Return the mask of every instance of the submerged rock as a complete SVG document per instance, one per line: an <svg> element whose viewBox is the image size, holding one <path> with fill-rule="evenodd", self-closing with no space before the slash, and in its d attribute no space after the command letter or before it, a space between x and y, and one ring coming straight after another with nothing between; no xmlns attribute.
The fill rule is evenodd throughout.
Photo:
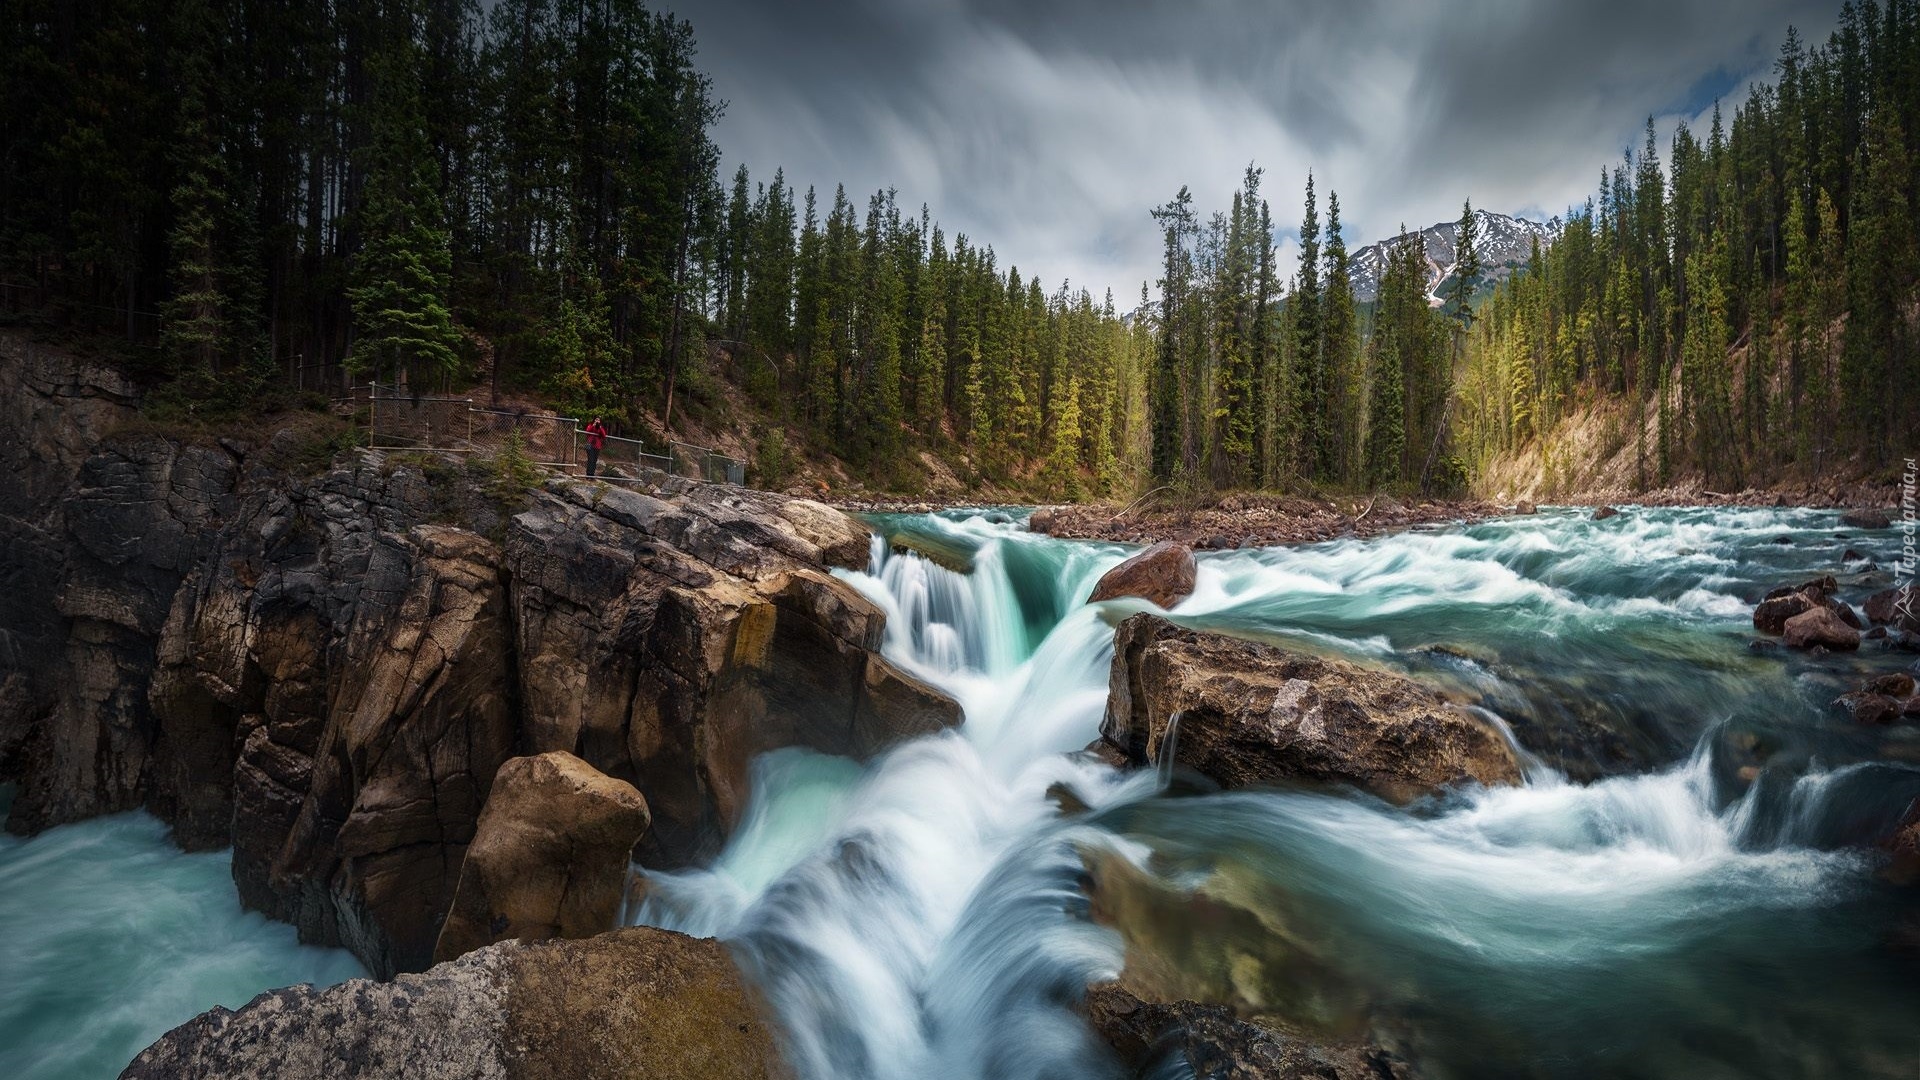
<svg viewBox="0 0 1920 1080"><path fill-rule="evenodd" d="M1826 607L1813 607L1785 620L1782 631L1786 645L1796 648L1822 647L1838 650L1858 649L1861 639L1860 632L1848 624L1831 609Z"/></svg>
<svg viewBox="0 0 1920 1080"><path fill-rule="evenodd" d="M215 1008L170 1031L141 1053L121 1075L124 1080L328 1080L385 1076L425 1080L587 1080L640 1077L767 1078L791 1076L779 1054L772 1026L755 993L719 942L650 928L628 928L583 941L496 944L425 972L388 981L352 980L321 991L306 985L268 991L237 1010Z"/></svg>
<svg viewBox="0 0 1920 1080"><path fill-rule="evenodd" d="M1903 703L1888 695L1864 691L1856 691L1842 696L1834 700L1833 705L1848 712L1856 723L1874 725L1884 725L1892 722L1902 714Z"/></svg>
<svg viewBox="0 0 1920 1080"><path fill-rule="evenodd" d="M1756 629L1769 634L1783 634L1788 620L1816 608L1828 609L1843 623L1858 631L1863 623L1850 606L1833 596L1838 587L1834 578L1829 575L1795 585L1779 587L1769 591L1756 607L1752 617Z"/></svg>
<svg viewBox="0 0 1920 1080"><path fill-rule="evenodd" d="M1155 544L1114 567L1099 579L1089 598L1089 603L1130 596L1145 599L1164 609L1170 609L1191 594L1195 586L1197 570L1192 550L1184 544L1168 541Z"/></svg>
<svg viewBox="0 0 1920 1080"><path fill-rule="evenodd" d="M1841 522L1849 527L1872 530L1887 529L1890 525L1890 520L1887 514L1880 510L1868 508L1847 510L1841 517Z"/></svg>
<svg viewBox="0 0 1920 1080"><path fill-rule="evenodd" d="M1869 692L1900 698L1912 697L1916 691L1916 681L1912 675L1902 672L1875 677L1868 681L1864 689Z"/></svg>
<svg viewBox="0 0 1920 1080"><path fill-rule="evenodd" d="M1143 1001L1118 982L1089 987L1084 1007L1092 1028L1115 1050L1132 1077L1170 1076L1169 1066L1186 1066L1180 1075L1237 1080L1408 1080L1415 1075L1408 1065L1375 1043L1314 1043L1241 1018L1224 1005L1182 1001L1167 1003Z"/></svg>
<svg viewBox="0 0 1920 1080"><path fill-rule="evenodd" d="M1591 516L1591 520L1597 521L1604 520L1617 516L1619 512L1616 508L1606 505L1602 505L1594 510Z"/></svg>
<svg viewBox="0 0 1920 1080"><path fill-rule="evenodd" d="M1167 755L1229 787L1299 782L1350 785L1395 802L1404 803L1458 783L1517 784L1522 775L1509 742L1483 720L1451 705L1405 676L1217 634L1184 628L1145 612L1125 620L1117 631L1103 737L1137 764L1158 763ZM1174 716L1179 716L1177 731L1168 733Z"/></svg>
<svg viewBox="0 0 1920 1080"><path fill-rule="evenodd" d="M498 771L464 859L452 908L438 938L434 958L439 963L501 940L580 939L606 932L616 925L633 849L646 830L650 819L646 802L631 784L605 776L572 754L559 751L508 760Z"/></svg>
<svg viewBox="0 0 1920 1080"><path fill-rule="evenodd" d="M1916 681L1911 674L1899 672L1870 678L1859 690L1844 694L1832 702L1833 706L1847 711L1856 723L1882 725L1892 723L1903 716L1920 713L1920 697L1916 697Z"/></svg>

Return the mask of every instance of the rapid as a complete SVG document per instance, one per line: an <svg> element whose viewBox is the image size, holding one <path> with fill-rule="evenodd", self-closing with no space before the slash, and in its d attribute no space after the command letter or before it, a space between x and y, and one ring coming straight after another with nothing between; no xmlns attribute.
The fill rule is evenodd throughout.
<svg viewBox="0 0 1920 1080"><path fill-rule="evenodd" d="M1098 736L1112 657L1112 625L1145 601L1083 602L1097 579L1130 549L1038 537L1003 513L879 517L871 567L844 576L888 612L885 655L955 696L966 712L962 730L908 744L865 766L801 751L777 751L756 762L753 803L721 856L702 870L651 874L635 921L725 938L782 1017L797 1069L808 1078L1106 1077L1121 1070L1074 1010L1086 986L1120 972L1127 942L1091 912L1085 888L1091 860L1121 860L1170 896L1210 896L1258 916L1188 950L1197 965L1230 956L1241 998L1310 1035L1368 1029L1431 1076L1913 1076L1920 1065L1920 978L1886 942L1912 904L1874 874L1881 857L1862 846L1920 797L1916 728L1860 729L1825 703L1898 654L1812 659L1749 652L1751 600L1772 586L1838 570L1844 547L1889 561L1892 535L1846 535L1829 512L1647 508L1595 523L1576 510L1304 547L1201 554L1197 592L1172 612L1176 621L1397 667L1477 703L1511 730L1532 761L1525 787L1467 791L1402 809L1362 796L1288 790L1220 792L1193 778L1119 772L1078 751ZM1856 602L1879 578L1854 562L1841 595ZM1062 788L1092 809L1063 814Z"/></svg>

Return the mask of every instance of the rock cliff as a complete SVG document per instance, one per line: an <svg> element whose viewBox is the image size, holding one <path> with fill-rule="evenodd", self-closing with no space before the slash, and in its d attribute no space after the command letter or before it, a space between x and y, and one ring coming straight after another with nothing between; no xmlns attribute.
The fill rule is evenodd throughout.
<svg viewBox="0 0 1920 1080"><path fill-rule="evenodd" d="M78 419L65 402L113 401L115 391L79 392L101 373L40 358L32 379L12 338L0 376L23 379L29 428L4 444L0 529L16 599L0 609L6 676L0 683L0 776L21 784L7 827L19 832L144 805L169 822L183 847L233 847L233 875L246 904L299 926L304 940L349 946L380 976L427 967L497 770L512 757L563 751L643 794L653 822L637 854L650 866L678 866L718 849L743 808L752 756L789 744L865 758L900 739L957 725L959 706L878 656L884 614L827 569L866 565L870 535L860 523L819 503L677 480L644 491L558 478L503 503L470 467L359 450L317 468L291 429L253 443L116 433L91 410Z"/></svg>

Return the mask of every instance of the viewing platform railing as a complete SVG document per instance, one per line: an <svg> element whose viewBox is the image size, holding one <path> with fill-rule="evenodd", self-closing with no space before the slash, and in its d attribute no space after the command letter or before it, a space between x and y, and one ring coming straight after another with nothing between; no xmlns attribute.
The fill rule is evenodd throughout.
<svg viewBox="0 0 1920 1080"><path fill-rule="evenodd" d="M587 456L587 435L579 418L523 410L480 407L470 398L427 395L377 383L349 388L348 400L364 401L369 411L369 448L385 450L423 450L469 454L518 432L527 455L539 465L584 475ZM649 475L682 477L706 482L744 485L744 462L713 450L681 442L671 442L662 453L650 453L640 440L608 435L598 458L597 478L616 482L649 479Z"/></svg>

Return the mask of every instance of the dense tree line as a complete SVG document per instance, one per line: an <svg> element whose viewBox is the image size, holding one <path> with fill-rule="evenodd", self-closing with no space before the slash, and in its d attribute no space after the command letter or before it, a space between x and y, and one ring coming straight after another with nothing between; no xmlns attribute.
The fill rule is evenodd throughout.
<svg viewBox="0 0 1920 1080"><path fill-rule="evenodd" d="M1818 473L1841 454L1884 465L1920 426L1920 355L1915 344L1914 285L1920 270L1914 217L1920 161L1910 147L1920 116L1920 5L1911 0L1843 6L1837 28L1824 46L1808 48L1792 30L1779 50L1775 84L1753 86L1727 126L1717 104L1704 141L1682 124L1661 159L1651 120L1642 149L1602 176L1598 193L1559 224L1553 244L1495 293L1473 337L1460 439L1480 461L1543 445L1562 420L1590 401L1617 401L1625 409L1616 447L1632 440L1643 486L1695 472L1711 487L1767 482L1790 468Z"/></svg>
<svg viewBox="0 0 1920 1080"><path fill-rule="evenodd" d="M1825 47L1782 46L1778 76L1702 139L1682 127L1662 163L1652 133L1477 314L1473 215L1463 215L1445 297L1427 295L1432 266L1417 233L1391 240L1376 302L1356 305L1338 199L1306 181L1297 262L1281 267L1261 170L1249 166L1227 209L1202 218L1188 189L1151 213L1164 241L1157 299L1145 286L1132 310L1065 282L1051 289L882 190L859 200L721 170L710 132L721 108L697 67L692 27L631 0L112 0L9 0L0 39L0 307L45 323L113 331L150 345L172 394L244 406L266 385L339 385L341 372L428 387L481 381L609 417L621 432L662 439L689 413L715 413L730 379L767 419L762 472L784 472L790 435L886 484L917 484L930 456L980 480L1066 495L1150 486L1452 489L1466 481L1463 463L1526 450L1590 398L1625 401L1647 483L1689 468L1727 485L1840 453L1886 455L1920 420L1913 300L1917 156L1906 148L1920 116L1920 0L1849 6Z"/></svg>
<svg viewBox="0 0 1920 1080"><path fill-rule="evenodd" d="M1329 193L1324 227L1312 176L1307 179L1297 264L1288 282L1279 281L1272 214L1260 191L1263 171L1249 167L1228 211L1200 224L1187 188L1153 213L1165 241L1151 380L1150 471L1155 478L1194 487L1453 488L1465 481L1448 439L1455 333L1479 278L1471 208L1461 222L1454 295L1443 309L1430 305L1427 294L1429 266L1422 237L1405 232L1393 242L1369 325L1355 301L1337 194Z"/></svg>
<svg viewBox="0 0 1920 1080"><path fill-rule="evenodd" d="M536 382L560 304L604 315L611 338L598 380L634 392L668 381L691 339L683 312L698 287L698 246L715 211L710 178L717 156L706 132L718 109L694 64L691 28L629 0L501 0L483 16L476 0L169 0L11 0L1 33L0 270L14 306L26 300L71 322L126 325L136 338L146 313L160 314L166 361L180 377L233 385L245 374L282 370L302 382L345 364L361 375L436 381L491 364L493 378Z"/></svg>
<svg viewBox="0 0 1920 1080"><path fill-rule="evenodd" d="M740 380L767 410L779 414L854 465L884 480L911 482L910 452L927 448L951 460L963 449L979 477L1069 495L1116 489L1127 481L1140 422L1137 354L1145 333L1120 319L1110 290L1100 301L1064 283L1051 292L1013 266L1000 271L993 250L944 233L923 205L917 215L903 214L892 191L874 193L861 213L840 188L825 207L810 188L799 202L779 172L769 184L753 184L744 165L734 175L716 261L715 335L741 369Z"/></svg>
<svg viewBox="0 0 1920 1080"><path fill-rule="evenodd" d="M338 385L341 372L425 387L484 377L495 389L536 391L566 410L606 412L627 433L665 437L680 410L716 399L716 356L762 405L813 442L876 476L910 482L912 450L965 451L981 476L1074 491L1123 483L1144 396L1131 359L1145 333L1119 318L1112 299L1023 277L986 247L900 210L891 191L857 205L842 191L798 200L781 175L754 185L743 168L724 184L709 131L720 110L695 62L691 26L627 0L300 0L10 1L0 38L0 305L69 325L115 329L154 345L176 393L243 402L278 372L295 385Z"/></svg>

